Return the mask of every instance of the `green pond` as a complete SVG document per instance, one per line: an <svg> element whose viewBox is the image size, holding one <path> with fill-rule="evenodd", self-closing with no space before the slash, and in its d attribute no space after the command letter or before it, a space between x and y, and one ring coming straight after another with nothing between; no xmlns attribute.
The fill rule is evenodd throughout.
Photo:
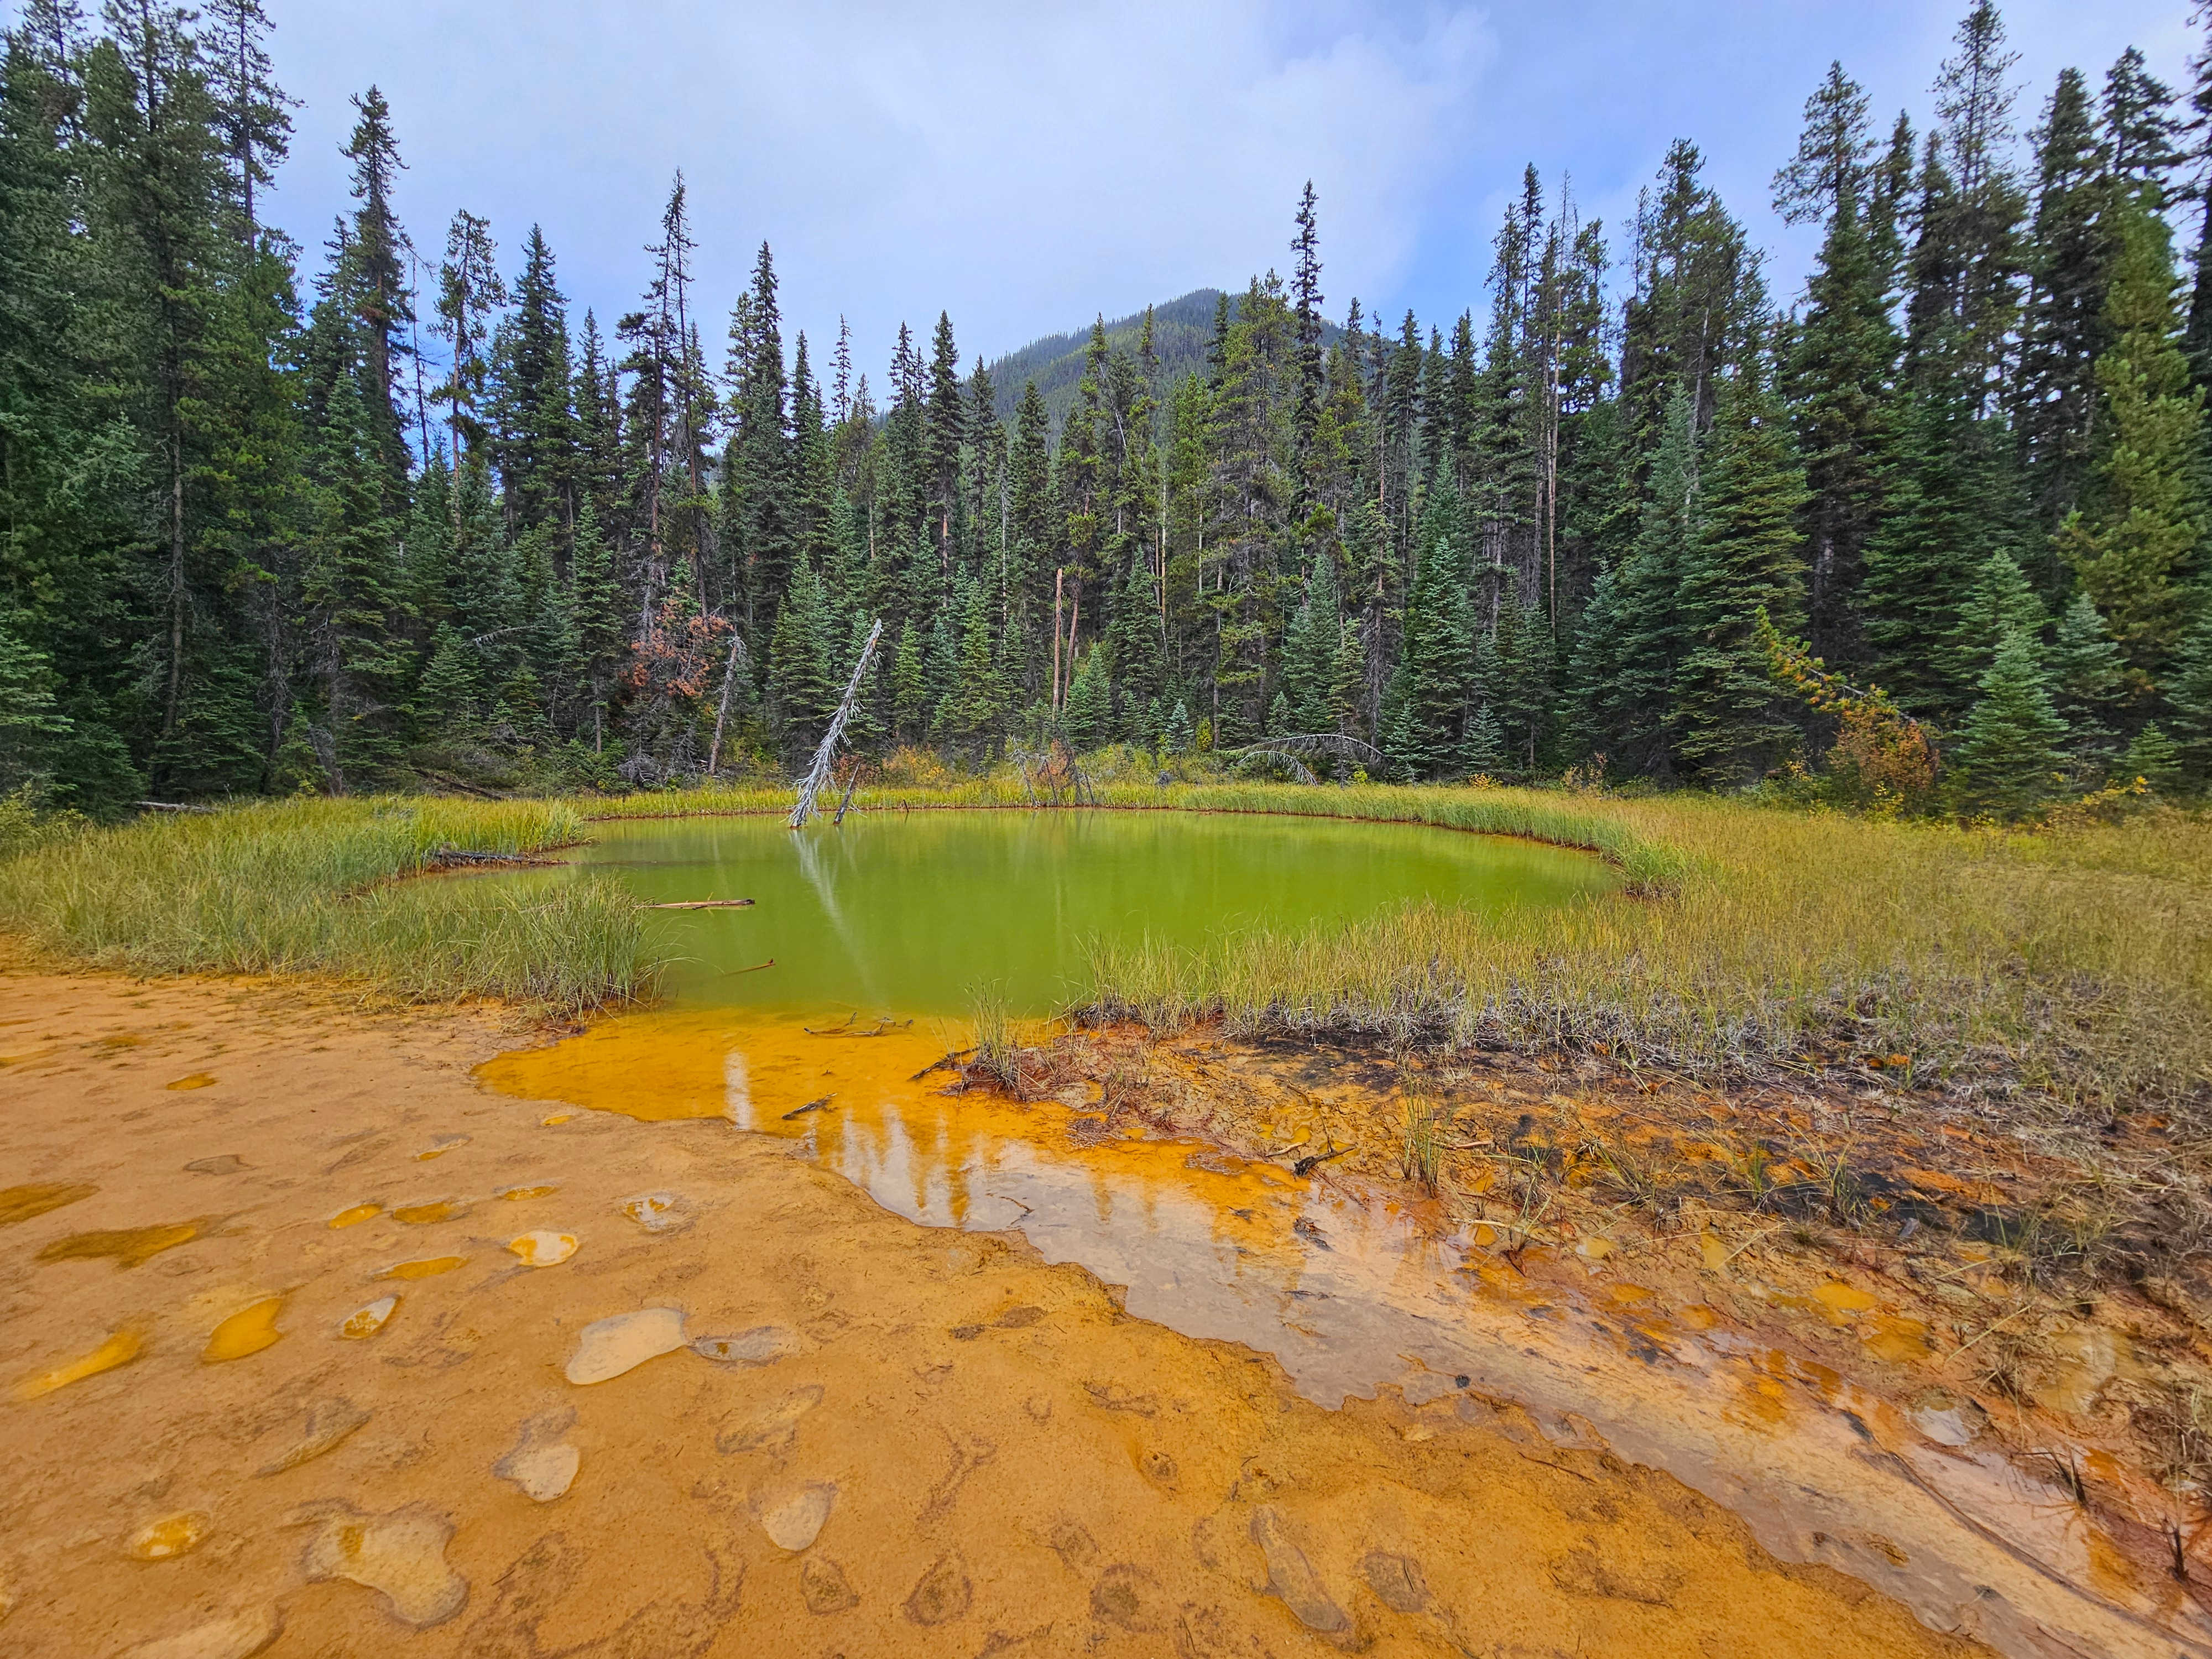
<svg viewBox="0 0 2212 1659"><path fill-rule="evenodd" d="M1419 901L1489 911L1511 905L1557 905L1612 890L1614 874L1594 856L1529 842L1431 828L1320 818L1160 811L869 811L793 833L779 817L750 817L600 823L574 868L616 876L646 901L753 898L752 908L656 913L654 943L673 957L667 988L680 1003L910 1015L964 1014L977 987L997 987L1018 1014L1050 1013L1085 992L1089 941L1152 939L1195 947L1243 927L1341 923Z"/></svg>

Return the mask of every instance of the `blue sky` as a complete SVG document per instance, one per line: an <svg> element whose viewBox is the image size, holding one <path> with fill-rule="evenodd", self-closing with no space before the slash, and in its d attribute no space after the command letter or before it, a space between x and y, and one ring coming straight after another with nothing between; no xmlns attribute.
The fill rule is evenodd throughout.
<svg viewBox="0 0 2212 1659"><path fill-rule="evenodd" d="M1774 256L1777 292L1794 291L1812 244L1769 210L1769 179L1793 147L1804 99L1833 57L1869 88L1881 127L1901 106L1925 125L1933 78L1966 1L1570 0L1478 6L1121 0L1111 4L740 4L672 0L597 5L580 0L268 0L279 79L305 102L272 215L312 250L343 207L348 95L374 81L391 101L408 170L398 202L417 245L434 258L456 207L489 216L508 269L532 222L543 224L572 301L597 307L604 325L637 300L659 210L676 169L687 176L699 248L697 301L717 362L723 320L763 238L774 245L790 331L805 328L823 362L841 313L851 319L859 363L878 386L901 319L925 335L942 307L971 356L1283 264L1297 194L1310 176L1318 189L1329 313L1358 294L1370 310L1443 322L1482 298L1492 234L1527 161L1571 180L1583 214L1624 232L1637 195L1677 134L1701 145L1711 180ZM2031 126L2059 68L2077 64L2096 79L2129 43L2178 86L2191 47L2185 0L2014 0L2002 9L2020 62L2018 125Z"/></svg>

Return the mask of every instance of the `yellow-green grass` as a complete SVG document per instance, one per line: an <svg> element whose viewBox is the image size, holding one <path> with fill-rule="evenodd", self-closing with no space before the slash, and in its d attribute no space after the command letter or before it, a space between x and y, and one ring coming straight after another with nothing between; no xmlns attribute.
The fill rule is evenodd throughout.
<svg viewBox="0 0 2212 1659"><path fill-rule="evenodd" d="M460 875L403 881L450 862L452 854L526 856L586 839L583 821L568 804L380 799L258 803L201 814L149 817L119 828L88 832L0 863L0 925L56 953L137 973L314 974L406 1002L494 996L556 1010L581 1010L629 999L649 988L654 969L644 953L637 903L611 880L590 879L531 887Z"/></svg>
<svg viewBox="0 0 2212 1659"><path fill-rule="evenodd" d="M1988 1090L2024 1085L2076 1101L2193 1101L2201 1110L2212 1080L2212 821L2166 811L2124 825L2026 836L1784 811L1706 798L1672 796L1577 805L1634 844L1677 849L1673 873L1659 892L1487 915L1425 907L1336 931L1250 929L1200 951L1101 944L1092 956L1097 1008L1164 1026L1219 1018L1232 1032L1363 1033L1389 1041L1583 1048L1704 1073L1873 1060L1915 1080Z"/></svg>
<svg viewBox="0 0 2212 1659"><path fill-rule="evenodd" d="M1233 1034L1327 1033L1387 1041L1588 1049L1708 1075L1902 1056L1911 1080L1995 1090L2022 1085L2081 1101L2203 1103L2212 1091L2212 818L2166 809L2126 822L2024 835L1802 812L1687 794L1635 799L1508 789L1120 782L1098 787L1101 806L1351 817L1518 836L1596 853L1623 872L1620 890L1565 906L1483 915L1425 906L1343 929L1244 930L1196 951L1140 942L1097 946L1091 1012L1170 1027L1217 1018ZM270 803L92 832L0 862L0 926L74 956L140 971L313 972L414 1000L488 994L581 1009L649 994L654 972L635 902L602 878L522 885L460 877L398 880L436 866L447 851L526 854L586 838L590 818L787 812L787 787L666 792L576 804L378 800ZM1020 781L1005 776L942 785L872 786L855 795L856 811L1024 805Z"/></svg>
<svg viewBox="0 0 2212 1659"><path fill-rule="evenodd" d="M1691 794L1622 798L1529 790L1115 783L1097 787L1101 806L1309 814L1434 824L1587 848L1622 870L1622 890L1567 906L1485 915L1425 906L1343 929L1248 929L1197 951L1143 942L1096 946L1092 1012L1170 1028L1216 1018L1235 1035L1306 1032L1410 1042L1604 1049L1626 1060L1710 1073L1875 1060L1908 1080L1995 1091L2022 1085L2081 1101L2197 1101L2212 1089L2212 818L2167 809L2124 822L2027 834L1815 813ZM592 804L594 817L787 811L789 791L748 788L634 796ZM1002 775L941 787L872 786L855 793L855 811L1022 805L1020 781Z"/></svg>

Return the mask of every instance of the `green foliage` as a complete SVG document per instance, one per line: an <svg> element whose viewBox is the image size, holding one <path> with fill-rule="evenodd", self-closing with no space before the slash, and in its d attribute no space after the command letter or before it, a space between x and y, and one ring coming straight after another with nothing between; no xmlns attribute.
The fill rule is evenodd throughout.
<svg viewBox="0 0 2212 1659"><path fill-rule="evenodd" d="M2051 800L2060 785L2065 725L2051 702L2040 647L2030 633L2021 629L2007 634L1979 684L1980 696L1971 710L1953 758L1952 789L1962 809L2010 819L2024 816Z"/></svg>
<svg viewBox="0 0 2212 1659"><path fill-rule="evenodd" d="M91 31L44 0L9 35L0 82L0 787L43 777L55 803L112 817L133 802L409 787L669 787L697 778L721 726L723 755L793 763L817 740L870 625L887 633L847 739L860 756L927 742L985 766L1012 730L1062 727L1081 743L1236 747L1268 732L1371 739L1399 775L1741 787L1827 744L1821 798L1904 812L1933 799L1922 727L1777 695L1754 621L1759 611L1929 724L1964 731L2006 637L2034 634L2072 782L2086 785L2154 717L2193 781L2212 763L2193 627L2204 514L2190 351L2212 361L2212 277L2181 324L2166 224L2180 128L2139 57L2116 64L2099 109L2078 75L2060 76L2024 170L2015 164L2010 60L1994 8L1974 4L1939 76L1936 131L1874 136L1864 92L1833 67L1815 90L1775 203L1821 237L1809 282L1780 315L1759 252L1693 143L1673 144L1620 245L1529 166L1503 216L1486 293L1453 318L1322 317L1330 205L1310 190L1285 216L1287 280L1268 273L964 368L950 315L900 335L886 375L784 333L780 277L765 245L731 314L720 377L707 366L684 184L669 191L635 301L610 328L571 313L544 234L458 213L424 297L393 194L404 166L393 111L373 87L352 101L349 214L309 256L257 225L289 130L258 11L111 13Z"/></svg>
<svg viewBox="0 0 2212 1659"><path fill-rule="evenodd" d="M2131 673L2142 684L2154 683L2179 644L2191 612L2185 578L2206 524L2201 465L2203 389L2191 384L2174 297L2175 282L2166 226L2156 215L2138 204L2118 214L2117 258L2105 314L2115 343L2096 362L2096 381L2100 396L2098 447L2083 507L2069 515L2058 533L2059 550L2111 629Z"/></svg>

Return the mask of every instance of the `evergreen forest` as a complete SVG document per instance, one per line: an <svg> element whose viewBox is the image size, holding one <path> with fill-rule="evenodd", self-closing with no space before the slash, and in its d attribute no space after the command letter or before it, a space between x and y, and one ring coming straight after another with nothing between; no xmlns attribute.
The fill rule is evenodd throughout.
<svg viewBox="0 0 2212 1659"><path fill-rule="evenodd" d="M1783 295L1692 141L1677 141L1626 225L1589 219L1532 163L1459 315L1391 318L1324 295L1322 207L1311 188L1285 208L1284 264L1189 316L1092 330L1072 387L1000 385L942 313L907 330L877 380L836 340L788 333L770 247L734 297L702 293L684 182L641 210L635 308L577 314L544 235L458 210L441 234L395 216L404 123L372 85L353 100L350 209L310 251L258 217L292 137L259 0L110 0L96 21L66 0L28 0L8 35L0 100L0 789L91 815L259 794L672 787L709 775L789 775L818 743L875 622L884 624L849 735L863 757L923 748L967 766L1052 744L1280 764L1270 741L1329 736L1342 775L1801 791L1868 805L2010 818L2112 786L2186 795L2212 775L2212 579L2204 404L2212 361L2212 46L2173 89L2131 49L2109 67L2021 86L1996 6L1977 0L1936 74L1934 125L1883 120L1841 64L1811 90L1796 153L1776 158L1774 206L1820 236L1802 291Z"/></svg>

